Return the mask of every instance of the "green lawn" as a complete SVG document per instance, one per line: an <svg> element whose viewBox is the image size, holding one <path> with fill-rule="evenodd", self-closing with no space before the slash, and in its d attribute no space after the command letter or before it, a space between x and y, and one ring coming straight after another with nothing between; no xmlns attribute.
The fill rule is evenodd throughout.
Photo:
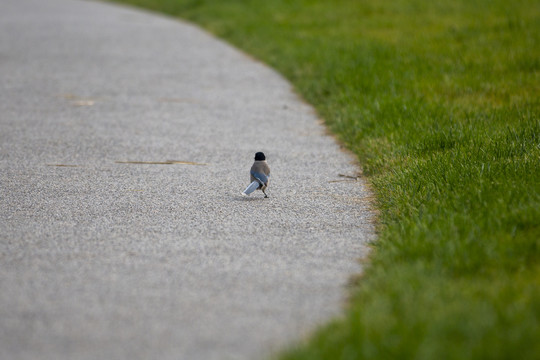
<svg viewBox="0 0 540 360"><path fill-rule="evenodd" d="M342 318L333 321L304 342L280 355L284 359L540 359L540 0L266 0L118 0L191 20L276 68L290 80L302 96L315 107L338 138L358 156L376 193L379 216L379 235L366 270L351 289L351 301Z"/></svg>

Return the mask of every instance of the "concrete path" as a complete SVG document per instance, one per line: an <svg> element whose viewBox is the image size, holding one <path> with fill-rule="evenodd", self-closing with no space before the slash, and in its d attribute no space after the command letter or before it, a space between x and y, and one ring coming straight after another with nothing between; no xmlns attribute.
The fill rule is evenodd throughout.
<svg viewBox="0 0 540 360"><path fill-rule="evenodd" d="M258 359L306 335L319 324L340 313L349 276L362 270L356 260L366 254L366 241L373 239L372 217L365 200L370 195L362 181L352 181L338 174L355 175L358 170L352 157L342 152L318 121L312 109L294 95L289 84L275 72L193 26L154 15L101 3L71 0L1 0L0 9L0 359ZM265 151L273 173L267 200L260 193L246 199L239 195L249 181L248 173L255 151Z"/></svg>

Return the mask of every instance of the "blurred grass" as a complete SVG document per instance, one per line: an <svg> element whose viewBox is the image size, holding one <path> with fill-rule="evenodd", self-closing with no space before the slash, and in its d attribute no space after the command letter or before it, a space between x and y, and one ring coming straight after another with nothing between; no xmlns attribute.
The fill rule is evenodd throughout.
<svg viewBox="0 0 540 360"><path fill-rule="evenodd" d="M318 111L332 131L358 156L376 192L380 214L379 237L364 276L351 291L352 302L342 317L283 354L283 359L377 359L400 358L429 359L540 359L540 224L540 2L531 0L436 0L432 1L410 0L118 0L194 21L278 69Z"/></svg>

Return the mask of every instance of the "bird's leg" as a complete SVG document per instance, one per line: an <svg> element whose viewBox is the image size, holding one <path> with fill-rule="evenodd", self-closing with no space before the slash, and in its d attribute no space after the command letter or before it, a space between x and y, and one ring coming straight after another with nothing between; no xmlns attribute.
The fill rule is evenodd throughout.
<svg viewBox="0 0 540 360"><path fill-rule="evenodd" d="M268 198L268 196L264 190L265 189L261 189L263 193L265 196L265 198Z"/></svg>

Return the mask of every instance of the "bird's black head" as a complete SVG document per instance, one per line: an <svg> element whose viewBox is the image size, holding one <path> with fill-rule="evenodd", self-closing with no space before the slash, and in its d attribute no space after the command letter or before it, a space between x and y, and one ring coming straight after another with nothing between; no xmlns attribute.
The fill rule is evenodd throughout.
<svg viewBox="0 0 540 360"><path fill-rule="evenodd" d="M255 160L258 161L262 161L266 160L266 158L264 154L265 153L259 152L258 151L255 155Z"/></svg>

